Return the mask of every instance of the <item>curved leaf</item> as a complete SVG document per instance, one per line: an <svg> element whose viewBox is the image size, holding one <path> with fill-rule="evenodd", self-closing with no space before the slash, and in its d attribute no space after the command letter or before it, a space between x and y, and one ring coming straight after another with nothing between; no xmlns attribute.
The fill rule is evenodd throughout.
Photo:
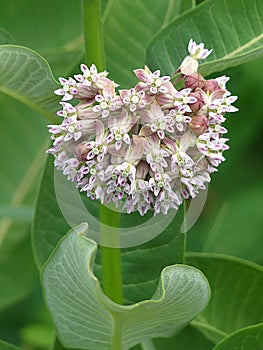
<svg viewBox="0 0 263 350"><path fill-rule="evenodd" d="M182 60L187 53L187 45L190 38L198 42L204 42L207 48L212 48L213 52L204 63L200 65L200 72L204 75L223 70L229 67L238 65L263 55L263 35L262 31L263 23L263 9L261 0L254 0L250 1L240 0L210 0L204 2L193 10L187 13L173 22L156 36L149 46L147 63L151 66L155 68L159 67L164 74L170 74L178 68Z"/></svg>
<svg viewBox="0 0 263 350"><path fill-rule="evenodd" d="M216 343L229 334L241 328L261 322L263 313L263 300L262 296L263 282L263 267L245 260L228 256L216 254L195 253L187 254L187 262L203 271L209 280L211 287L211 299L205 311L191 324Z"/></svg>
<svg viewBox="0 0 263 350"><path fill-rule="evenodd" d="M58 108L58 97L53 94L53 91L58 85L53 78L52 73L48 64L42 57L35 52L24 47L12 45L2 45L0 48L0 92L10 96L16 99L44 116L54 123L57 119L53 114Z"/></svg>
<svg viewBox="0 0 263 350"><path fill-rule="evenodd" d="M262 350L263 342L263 323L260 324L244 328L232 334L214 347L213 350L234 350L232 349L239 350Z"/></svg>
<svg viewBox="0 0 263 350"><path fill-rule="evenodd" d="M89 349L108 350L114 342L114 338L119 336L124 350L147 339L158 336L169 336L183 327L203 309L208 301L210 293L209 285L201 272L191 267L183 265L174 265L165 268L162 272L159 284L151 300L146 300L130 306L122 306L111 301L103 293L99 283L93 272L93 266L96 250L96 243L83 236L87 233L88 225L84 223L71 230L62 240L43 268L42 279L46 301L58 331L58 335L66 347Z"/></svg>

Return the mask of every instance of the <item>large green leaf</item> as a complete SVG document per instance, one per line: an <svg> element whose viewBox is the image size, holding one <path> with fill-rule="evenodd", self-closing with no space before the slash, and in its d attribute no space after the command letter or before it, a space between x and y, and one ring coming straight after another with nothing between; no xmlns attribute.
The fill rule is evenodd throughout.
<svg viewBox="0 0 263 350"><path fill-rule="evenodd" d="M183 12L193 7L195 1L189 0L179 0L175 1L169 0L165 1L139 0L129 1L131 0L114 0L108 12L106 8L105 14L107 17L104 24L104 35L107 67L113 79L123 87L128 87L136 82L136 78L133 73L133 69L145 66L146 56L146 49L147 45L157 31L166 26L170 21L178 16Z"/></svg>
<svg viewBox="0 0 263 350"><path fill-rule="evenodd" d="M0 283L1 287L0 292L0 311L15 302L25 297L34 287L37 277L37 271L35 267L32 254L30 238L29 234L30 230L30 226L20 221L13 222L9 224L9 219L4 219L6 220L1 222L1 228L6 229L4 224L8 225L8 233L11 233L12 235L7 234L4 238L0 236L1 241L0 258L0 264L1 268L0 275ZM1 234L6 233L3 230Z"/></svg>
<svg viewBox="0 0 263 350"><path fill-rule="evenodd" d="M203 271L207 277L211 286L211 299L207 307L204 311L192 324L209 338L215 342L221 341L224 337L241 328L261 322L262 322L263 308L262 290L263 288L263 268L257 264L251 263L241 259L217 254L192 253L187 256L187 262Z"/></svg>
<svg viewBox="0 0 263 350"><path fill-rule="evenodd" d="M153 230L159 229L158 233L162 232L162 227L166 226L167 221L171 216L158 215L155 219L155 227L151 226L151 215L143 219L138 213L128 214L121 214L121 223L123 228L129 226L137 230L129 233L131 239L133 239L135 234L140 237L149 237L150 241L133 247L122 249L123 291L124 289L125 303L131 303L150 298L157 286L160 273L165 266L182 262L182 245L184 241L184 234L180 233L180 228L182 221L182 210L179 211L171 223L162 234L157 235L153 240L151 235ZM68 182L64 176L56 172L55 174L59 175L59 183L56 179L56 187L54 187L54 174L53 159L50 155L47 162L41 185L37 202L33 233L33 245L38 266L42 266L52 252L59 240L72 225L76 225L82 222L86 219L90 219L90 237L96 237L96 233L100 231L93 219L99 217L99 203L87 199L84 195L80 198L84 203L75 200L77 190L74 184ZM98 255L96 262L95 271L100 279L101 273L100 256ZM142 232L142 227L138 226L144 221L147 225ZM63 196L63 202L60 197L58 205L58 197ZM60 207L65 207L62 214ZM72 217L67 217L69 212Z"/></svg>
<svg viewBox="0 0 263 350"><path fill-rule="evenodd" d="M213 72L224 70L228 67L235 66L263 55L263 36L262 32L263 20L263 8L261 0L254 0L250 1L240 0L210 0L204 2L193 10L174 21L158 34L151 43L149 47L147 63L154 68L160 67L164 74L170 74L176 70L184 57L187 53L187 43L191 37L198 42L204 42L207 48L212 48L213 52L204 63L200 66L202 74L207 75Z"/></svg>
<svg viewBox="0 0 263 350"><path fill-rule="evenodd" d="M12 97L23 103L52 121L56 121L55 112L58 108L58 96L54 95L53 90L57 88L58 85L53 78L52 73L48 64L44 59L35 52L24 47L9 45L2 45L0 48L0 92Z"/></svg>
<svg viewBox="0 0 263 350"><path fill-rule="evenodd" d="M262 350L263 346L263 323L257 325L244 328L232 334L217 345L212 350L234 350L232 349L239 350Z"/></svg>
<svg viewBox="0 0 263 350"><path fill-rule="evenodd" d="M226 199L218 211L205 223L204 232L207 234L202 237L199 237L202 251L207 252L219 253L236 255L243 258L248 258L252 260L261 262L263 258L261 245L262 239L262 230L263 220L261 207L263 192L263 186L258 185L256 186L247 186L247 188L242 187L240 191L231 195ZM250 235L246 234L251 231ZM198 234L196 232L191 234Z"/></svg>
<svg viewBox="0 0 263 350"><path fill-rule="evenodd" d="M66 347L90 349L108 350L112 344L118 344L114 337L120 337L122 344L122 349L127 349L149 338L160 336L169 336L178 331L197 315L204 308L208 301L210 293L209 285L200 271L186 265L175 265L167 267L162 271L159 285L151 299L128 306L124 306L114 303L105 296L96 277L93 273L93 266L96 250L96 243L85 236L89 226L84 223L74 228L61 241L43 268L42 277L44 292L47 304L52 315L60 338Z"/></svg>
<svg viewBox="0 0 263 350"><path fill-rule="evenodd" d="M0 147L3 151L1 155L0 190L1 194L0 199L0 206L6 209L1 213L0 226L0 309L4 308L26 296L32 289L36 281L36 270L31 248L30 237L30 223L35 197L35 192L41 169L45 156L46 140L45 123L41 118L37 118L35 114L27 108L17 103L8 97L1 98L1 110ZM23 212L23 208L27 208L27 210Z"/></svg>

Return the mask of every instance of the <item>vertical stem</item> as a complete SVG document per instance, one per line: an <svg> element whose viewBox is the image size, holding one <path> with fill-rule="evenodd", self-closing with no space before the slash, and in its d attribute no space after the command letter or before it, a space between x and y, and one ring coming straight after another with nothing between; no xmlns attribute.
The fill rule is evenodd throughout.
<svg viewBox="0 0 263 350"><path fill-rule="evenodd" d="M115 302L121 304L123 303L122 288L121 261L120 248L115 248L107 247L107 241L111 240L111 243L118 247L120 243L119 230L117 229L120 225L120 218L119 213L114 212L101 205L100 208L100 221L105 225L101 225L101 250L102 276L103 288L106 295ZM111 227L115 227L115 230L111 229Z"/></svg>
<svg viewBox="0 0 263 350"><path fill-rule="evenodd" d="M182 250L182 263L185 264L185 256L186 250L187 236L186 227L183 227L183 233L180 233L183 235ZM187 207L187 200L184 200L183 203L183 212L184 226L186 226L185 217L186 219Z"/></svg>
<svg viewBox="0 0 263 350"><path fill-rule="evenodd" d="M110 248L106 246L107 240L113 240L115 246L119 247L119 232L116 228L119 228L119 214L111 211L101 205L100 208L100 221L105 224L101 226L101 253L102 275L103 288L106 295L117 303L122 304L123 300L122 295L121 261L120 248ZM93 63L97 66L98 70L105 70L105 64L104 47L101 17L101 0L82 0L82 6L85 46L86 50L87 64L90 65ZM111 226L115 227L115 228L115 233L112 233Z"/></svg>
<svg viewBox="0 0 263 350"><path fill-rule="evenodd" d="M97 66L98 70L105 70L105 59L104 50L103 33L101 19L101 0L82 0L83 26L84 24L84 36L86 52L86 56L88 65L90 65L93 63Z"/></svg>

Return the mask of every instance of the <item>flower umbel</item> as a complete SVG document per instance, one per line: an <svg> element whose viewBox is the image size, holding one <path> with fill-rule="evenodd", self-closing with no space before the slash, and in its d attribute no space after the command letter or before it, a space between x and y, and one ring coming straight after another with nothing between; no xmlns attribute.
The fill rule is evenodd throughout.
<svg viewBox="0 0 263 350"><path fill-rule="evenodd" d="M184 79L184 86L177 89L172 83L169 76L162 76L159 70L152 73L148 67L134 71L138 79L138 84L130 89L117 91L118 85L107 77L108 72L98 72L95 65L88 67L82 63L81 68L82 73L68 79L60 78L61 88L54 93L62 96L62 109L57 114L63 119L60 125L49 125L53 146L47 151L55 157L54 164L71 181L75 182L80 191L85 192L92 200L96 199L103 203L113 202L116 206L129 213L137 211L144 216L150 209L155 214L162 213L166 214L170 208L178 208L183 199L196 196L200 189L204 189L210 178L210 174L216 171L220 163L225 160L223 152L229 148L225 136L227 130L222 124L226 120L225 113L238 111L232 104L238 98L226 90L226 83L230 78L223 76L215 79L205 80L198 72L198 61L207 57L212 51L205 48L203 43L198 44L191 39L188 45L189 54L183 61L178 70Z"/></svg>

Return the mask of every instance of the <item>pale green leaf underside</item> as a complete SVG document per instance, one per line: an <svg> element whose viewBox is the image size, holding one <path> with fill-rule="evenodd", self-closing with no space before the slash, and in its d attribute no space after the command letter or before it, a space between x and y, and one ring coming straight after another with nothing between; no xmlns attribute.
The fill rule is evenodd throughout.
<svg viewBox="0 0 263 350"><path fill-rule="evenodd" d="M118 305L109 300L103 293L97 279L93 273L93 263L96 252L96 243L84 236L87 231L88 224L81 224L69 232L62 240L43 268L42 277L46 301L55 322L60 339L66 347L99 350L110 350L114 330L121 324L122 349L127 349L150 338L160 336L169 336L179 330L198 314L199 314L208 302L210 290L206 279L199 270L185 265L175 265L167 267L162 271L159 285L151 300L148 300L127 306Z"/></svg>
<svg viewBox="0 0 263 350"><path fill-rule="evenodd" d="M260 324L244 328L232 334L214 347L213 350L263 350L263 323Z"/></svg>
<svg viewBox="0 0 263 350"><path fill-rule="evenodd" d="M35 52L24 47L12 45L2 45L0 48L0 92L10 96L16 99L44 116L48 119L54 122L56 121L55 112L58 108L58 97L54 95L53 90L59 87L53 78L52 73L48 64L42 57Z"/></svg>
<svg viewBox="0 0 263 350"><path fill-rule="evenodd" d="M207 48L212 48L213 52L207 59L205 63L200 65L200 72L204 75L223 70L229 67L237 65L259 57L263 55L263 11L262 0L253 0L249 1L241 0L209 0L198 6L193 10L171 23L169 26L159 33L151 43L148 52L148 64L155 68L160 67L165 74L170 74L176 70L187 53L187 45L190 38L198 42L204 42Z"/></svg>

